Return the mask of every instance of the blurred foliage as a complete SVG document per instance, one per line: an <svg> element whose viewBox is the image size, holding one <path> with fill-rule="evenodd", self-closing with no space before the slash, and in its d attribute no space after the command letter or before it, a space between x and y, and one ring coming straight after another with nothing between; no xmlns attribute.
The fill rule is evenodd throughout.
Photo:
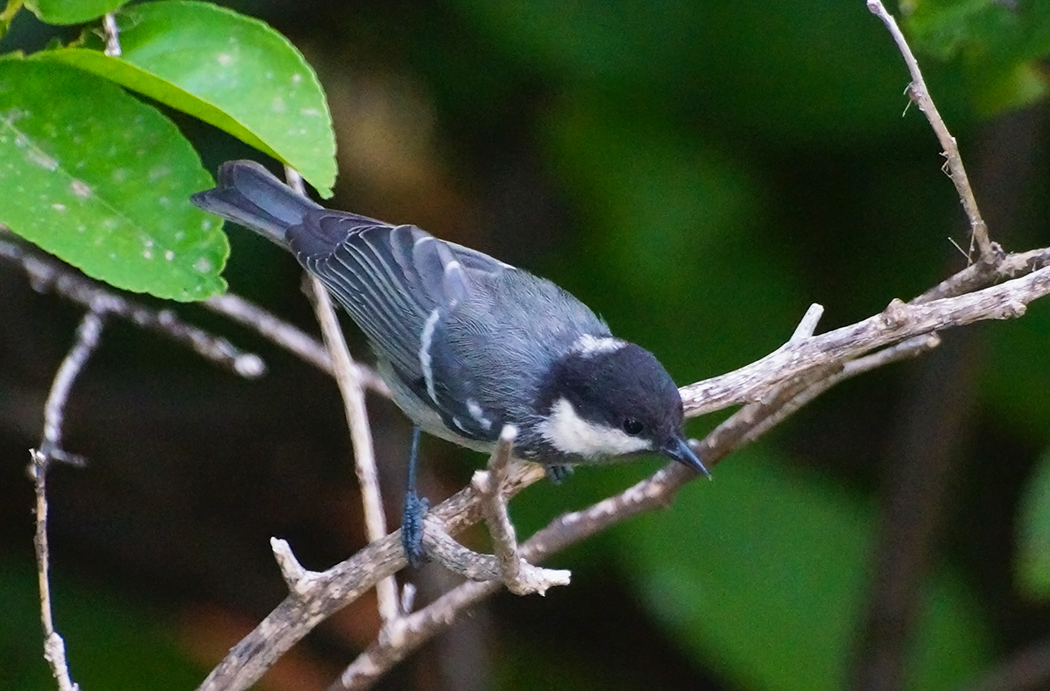
<svg viewBox="0 0 1050 691"><path fill-rule="evenodd" d="M903 0L901 6L915 48L945 62L953 62L966 78L969 99L986 115L1044 100L1047 94L1048 78L1042 62L1050 51L1050 3L1040 0L1012 3L993 0Z"/></svg>
<svg viewBox="0 0 1050 691"><path fill-rule="evenodd" d="M202 670L191 664L178 649L169 615L160 615L157 610L99 585L69 577L60 571L52 574L52 596L55 609L56 626L66 640L68 660L75 680L82 688L183 690L193 688L202 677ZM21 691L50 691L56 683L41 654L40 625L34 566L29 560L0 559L0 593L3 599L4 616L0 618L0 688ZM26 636L31 631L39 635Z"/></svg>
<svg viewBox="0 0 1050 691"><path fill-rule="evenodd" d="M274 2L238 4L290 35L316 69L332 103L342 175L333 205L424 227L544 274L572 291L607 319L616 333L652 349L681 384L738 367L782 344L812 300L827 307L822 329L866 317L896 297L911 298L966 262L948 239L967 245L961 213L929 126L903 94L908 72L882 25L858 2L558 2L542 0L303 4ZM575 570L568 591L519 605L541 613L533 630L512 616L500 621L493 683L500 688L640 688L651 669L673 667L695 687L780 690L838 688L848 679L869 590L876 519L874 493L915 370L899 366L846 384L801 412L763 443L724 461L712 482L690 485L670 510L630 521L554 560ZM343 465L342 415L331 387L277 354L268 360L285 385L233 384L138 335L124 335L96 371L132 399L123 416L80 411L84 426L143 441L122 462L101 452L116 449L91 436L83 451L104 461L64 478L77 493L112 466L110 502L193 507L177 521L192 537L163 541L166 553L115 546L114 527L78 533L76 495L57 492L58 533L99 550L85 568L150 575L134 584L176 608L197 597L258 613L273 605L263 580L279 592L282 585L265 548L268 534L292 535L322 565L357 546L345 534L353 480L330 478ZM983 328L984 351L966 475L951 479L959 514L950 516L910 645L907 689L949 689L989 665L994 649L1050 635L1040 611L1015 602L1021 591L1046 599L1050 549L1046 448L1050 448L1049 305L1036 303L1024 318ZM989 117L1045 97L1043 59L1050 48L1047 2L907 2L903 14L933 93L977 180L981 161L1009 170L1018 161L980 155ZM136 604L97 593L57 601L57 621L69 644L74 676L88 688L138 688L141 671L169 664L178 689L191 687L164 637L129 639L140 611ZM523 536L558 513L617 492L653 470L649 461L578 471L560 486L533 487L510 507ZM296 266L265 244L234 234L228 281L267 304L299 309ZM1046 149L1038 139L1026 147L1034 161L1024 187L976 189L982 202L1020 194L1021 214L991 232L1011 250L1050 244ZM161 68L136 61L133 49L122 64L90 54L91 70L173 108L205 118L212 102ZM0 576L0 600L25 604L0 645L32 660L38 645L26 575ZM254 155L228 137L167 110L211 167L226 158ZM373 409L381 458L402 458L405 432L378 403ZM608 655L604 642L616 617L628 617L626 651ZM4 50L46 38L39 26L14 25ZM234 95L239 107L269 111L263 85ZM29 689L45 668L0 665ZM434 462L432 471L449 491L467 476ZM194 34L173 21L160 35L186 46ZM38 336L59 358L66 330ZM148 403L178 383L170 408L154 411ZM160 651L151 663L123 652L131 647ZM148 16L157 7L191 8L192 2L129 7ZM143 393L127 383L145 372L154 387ZM34 385L46 389L51 361L42 361ZM67 48L46 59L76 62L84 57ZM694 435L716 424L705 418L691 423ZM449 454L445 445L427 443L427 455ZM588 593L622 593L622 603ZM17 351L0 337L0 356ZM96 669L127 678L96 679Z"/></svg>
<svg viewBox="0 0 1050 691"><path fill-rule="evenodd" d="M843 491L819 476L787 470L785 461L758 448L735 453L733 461L720 468L712 488L690 488L667 515L650 515L628 524L620 533L625 542L619 553L622 567L633 578L653 611L677 633L676 640L747 688L815 691L848 688L854 630L863 613L867 556L874 543L875 514L862 498ZM992 656L988 637L972 596L943 571L929 583L929 609L921 619L922 642L916 649L907 689L949 689L979 672Z"/></svg>
<svg viewBox="0 0 1050 691"><path fill-rule="evenodd" d="M1044 453L1033 473L1020 504L1017 525L1017 538L1018 550L1016 569L1019 585L1028 597L1045 601L1050 599L1050 528L1050 453Z"/></svg>

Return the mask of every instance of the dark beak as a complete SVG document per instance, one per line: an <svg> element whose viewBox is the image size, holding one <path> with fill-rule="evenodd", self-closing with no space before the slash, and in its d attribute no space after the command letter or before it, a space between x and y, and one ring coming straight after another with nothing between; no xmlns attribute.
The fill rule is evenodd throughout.
<svg viewBox="0 0 1050 691"><path fill-rule="evenodd" d="M663 454L677 461L708 478L711 477L709 472L697 456L690 447L684 438L680 437L675 437L659 451Z"/></svg>

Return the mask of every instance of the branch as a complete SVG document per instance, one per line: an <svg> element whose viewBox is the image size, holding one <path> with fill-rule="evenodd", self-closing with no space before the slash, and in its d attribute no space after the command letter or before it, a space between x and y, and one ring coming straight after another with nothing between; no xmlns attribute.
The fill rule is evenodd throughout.
<svg viewBox="0 0 1050 691"><path fill-rule="evenodd" d="M270 312L234 293L226 293L209 299L201 303L205 307L255 331L262 336L325 373L334 376L332 361L324 344L292 324L280 319ZM391 398L391 392L385 383L373 369L357 362L355 366L356 376L368 389L387 398Z"/></svg>
<svg viewBox="0 0 1050 691"><path fill-rule="evenodd" d="M119 29L116 22L115 14L111 12L103 15L103 30L105 41L105 45L104 54L112 57L120 57L122 54L122 49L119 40Z"/></svg>
<svg viewBox="0 0 1050 691"><path fill-rule="evenodd" d="M950 133L930 95L916 60L893 16L887 11L880 0L867 0L868 9L886 25L904 59L912 78L907 93L927 118L943 149L948 174L955 186L971 227L971 248L976 243L982 261L994 264L1002 253L1000 248L991 242L986 224L980 213L954 137Z"/></svg>
<svg viewBox="0 0 1050 691"><path fill-rule="evenodd" d="M283 654L321 622L368 591L380 580L405 567L407 563L400 541L400 531L395 531L363 549L348 559L325 571L316 574L318 595L305 604L297 596L289 595L250 633L232 649L225 659L214 669L199 687L200 691L247 689ZM440 526L445 533L455 535L482 519L481 498L475 488L468 486L429 511L427 520ZM509 498L546 476L544 470L537 464L520 464L510 468L503 492Z"/></svg>
<svg viewBox="0 0 1050 691"><path fill-rule="evenodd" d="M1041 268L1025 276L994 286L959 296L907 303L895 300L882 312L863 321L803 340L792 341L762 359L732 372L684 387L681 391L686 417L694 417L727 407L757 400L772 386L797 376L809 369L835 362L845 362L906 339L983 320L1015 318L1023 314L1027 303L1050 292L1050 268Z"/></svg>
<svg viewBox="0 0 1050 691"><path fill-rule="evenodd" d="M808 318L792 340L766 357L735 372L680 389L690 416L744 402L750 402L704 439L700 450L705 462L714 465L732 451L749 442L787 415L781 413L802 396L814 396L841 379L934 347L936 331L988 319L1004 319L1022 315L1028 302L1050 292L1050 269L1045 268L974 293L910 304L894 301L882 314L818 336L806 335L816 321ZM321 621L358 597L382 578L405 566L398 531L372 544L344 562L318 575L319 593L307 605L290 596L240 642L203 683L200 690L247 689L282 654ZM521 557L536 564L555 552L626 519L669 504L680 487L696 476L678 464L670 464L640 483L585 510L561 516L521 545ZM339 679L345 688L364 688L359 679L376 677L419 645L448 626L470 605L501 588L500 581L462 584L422 610L398 620L397 637L381 636ZM483 495L470 485L431 511L426 520L435 521L451 536L482 518ZM540 467L531 464L512 467L504 492L508 498L545 475ZM427 536L436 534L428 525Z"/></svg>
<svg viewBox="0 0 1050 691"><path fill-rule="evenodd" d="M19 266L28 276L34 289L40 292L52 292L101 315L113 315L131 322L136 325L162 334L190 348L206 359L245 378L257 378L265 373L265 363L258 355L241 351L227 340L185 322L172 310L150 308L85 276L59 261L42 257L13 242L0 239L0 258Z"/></svg>
<svg viewBox="0 0 1050 691"><path fill-rule="evenodd" d="M41 619L44 635L44 656L49 665L61 691L76 691L80 688L71 678L66 659L64 641L54 628L49 579L49 549L47 529L46 479L50 461L57 460L82 464L83 458L66 453L61 447L65 407L72 387L87 361L99 344L103 323L102 315L90 310L83 318L76 332L75 341L59 368L45 404L43 434L39 449L31 450L31 463L28 470L34 482L36 502L35 547L41 608Z"/></svg>
<svg viewBox="0 0 1050 691"><path fill-rule="evenodd" d="M520 595L535 593L544 595L549 588L556 585L568 585L570 576L568 571L538 569L524 560L519 552L515 529L509 518L506 501L501 490L512 456L513 442L517 435L517 428L507 424L502 431L497 445L490 458L488 470L475 473L471 483L481 494L483 501L483 510L493 541L502 581L513 594Z"/></svg>
<svg viewBox="0 0 1050 691"><path fill-rule="evenodd" d="M308 282L312 304L323 335L324 341L332 362L332 370L342 397L353 449L355 471L359 482L364 514L366 538L370 543L380 539L387 531L375 460L373 440L367 413L362 379L358 375L359 370L349 351L327 290L318 278L311 275ZM382 624L386 627L400 616L396 581L392 575L377 582L377 603ZM291 187L301 195L306 196L302 178L292 167L285 166L286 179Z"/></svg>

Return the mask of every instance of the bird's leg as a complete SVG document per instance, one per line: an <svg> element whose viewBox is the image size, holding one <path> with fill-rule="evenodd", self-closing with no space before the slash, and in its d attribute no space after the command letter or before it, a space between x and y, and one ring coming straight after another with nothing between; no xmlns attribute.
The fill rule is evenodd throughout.
<svg viewBox="0 0 1050 691"><path fill-rule="evenodd" d="M572 474L573 468L568 465L544 465L547 477L553 484L558 485L567 477Z"/></svg>
<svg viewBox="0 0 1050 691"><path fill-rule="evenodd" d="M427 555L423 544L424 530L424 518L429 506L427 499L419 497L416 491L416 468L418 457L419 440L421 431L419 426L413 426L410 456L408 462L408 472L401 530L402 545L410 566L417 569L427 561Z"/></svg>

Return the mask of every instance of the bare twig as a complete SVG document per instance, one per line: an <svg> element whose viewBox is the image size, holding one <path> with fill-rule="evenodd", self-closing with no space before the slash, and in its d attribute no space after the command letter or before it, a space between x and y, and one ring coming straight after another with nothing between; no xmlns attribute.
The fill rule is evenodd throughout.
<svg viewBox="0 0 1050 691"><path fill-rule="evenodd" d="M873 367L881 357L892 361L892 355L879 356L875 353L896 343L984 319L1003 319L1021 315L1027 302L1050 292L1050 269L1045 269L969 294L909 306L896 300L882 313L854 325L790 343L765 358L734 373L682 388L691 415L749 400L758 402L735 415L702 443L702 457L713 465L754 436L747 433L814 384L806 373L818 368L830 375L848 361L871 354ZM319 575L319 594L308 607L293 599L286 600L237 645L201 686L202 690L246 689L285 651L317 624L405 564L398 531L372 544L348 560ZM522 557L534 564L556 551L633 516L669 504L679 488L696 476L678 464L669 464L648 479L585 510L563 515L520 546ZM395 646L382 637L342 675L342 682L355 678L359 671L373 679L385 670L386 661L402 659L410 650L446 627L470 604L501 588L501 583L466 583L422 610L399 620ZM438 521L451 536L482 517L482 498L475 488L469 486L431 511L427 520ZM508 498L544 475L542 469L532 464L512 467L504 491ZM708 406L698 392L711 391L721 396L719 406ZM748 395L731 394L733 385ZM914 346L902 347L901 352L908 353ZM435 534L428 525L426 536Z"/></svg>
<svg viewBox="0 0 1050 691"><path fill-rule="evenodd" d="M513 443L517 436L517 428L512 425L506 425L501 432L497 445L490 457L487 470L475 472L471 483L479 492L483 500L483 510L493 542L493 551L499 563L504 582L511 591L520 595L525 594L520 584L521 572L521 561L518 551L516 532L507 512L507 504L501 493L501 486L506 474L513 450Z"/></svg>
<svg viewBox="0 0 1050 691"><path fill-rule="evenodd" d="M205 691L247 689L283 654L321 622L372 588L381 579L391 575L407 564L400 540L399 530L368 546L340 564L318 574L318 595L307 605L290 595L247 635L209 675L198 689ZM469 485L428 512L427 519L443 527L444 532L454 535L481 520L481 501L475 489ZM545 477L544 469L536 464L517 464L510 469L503 491L508 498ZM425 540L435 532L428 527L425 533Z"/></svg>
<svg viewBox="0 0 1050 691"><path fill-rule="evenodd" d="M788 342L797 342L813 336L824 312L823 306L815 303L809 307Z"/></svg>
<svg viewBox="0 0 1050 691"><path fill-rule="evenodd" d="M777 410L775 414L766 419L751 430L749 439L758 437L831 388L845 380L892 363L917 357L939 346L941 339L935 332L914 337L870 354L845 363L840 369L819 378L801 391Z"/></svg>
<svg viewBox="0 0 1050 691"><path fill-rule="evenodd" d="M50 557L47 530L47 516L46 479L51 460L83 462L80 457L68 454L62 448L64 414L71 388L90 356L98 346L103 326L103 317L98 313L90 310L83 318L77 330L74 343L58 370L45 405L43 434L39 449L31 451L30 475L34 482L36 501L36 525L34 542L36 555L41 607L41 618L44 634L44 654L61 691L76 691L79 687L71 678L66 659L64 641L55 629L51 601L49 574Z"/></svg>
<svg viewBox="0 0 1050 691"><path fill-rule="evenodd" d="M205 307L236 322L252 329L272 342L284 348L328 375L333 373L332 360L323 343L292 324L280 319L270 312L234 293L227 293L210 298L201 303ZM390 390L374 370L359 363L355 363L356 376L368 389L387 398L391 396Z"/></svg>
<svg viewBox="0 0 1050 691"><path fill-rule="evenodd" d="M104 54L113 57L121 57L122 51L119 39L119 30L114 13L110 12L103 16L103 29L105 40L105 45Z"/></svg>
<svg viewBox="0 0 1050 691"><path fill-rule="evenodd" d="M39 292L51 292L101 314L117 316L139 326L162 334L190 348L204 358L245 378L256 378L265 373L265 364L258 355L241 351L227 340L185 322L172 310L150 308L84 276L70 267L58 261L40 256L15 243L0 238L0 258L18 265L28 276L33 287Z"/></svg>
<svg viewBox="0 0 1050 691"><path fill-rule="evenodd" d="M360 485L364 513L366 536L370 543L382 538L387 531L376 467L372 435L367 413L362 379L358 375L359 370L350 354L338 322L334 307L326 289L316 277L310 276L309 282L314 309L332 362L332 369L342 397L353 448L356 474ZM400 614L396 580L391 576L377 582L377 598L380 618L384 626L390 625ZM302 178L295 169L285 166L286 177L290 186L300 194L305 195Z"/></svg>
<svg viewBox="0 0 1050 691"><path fill-rule="evenodd" d="M400 662L439 632L451 626L461 614L501 589L502 583L498 580L467 582L449 591L425 608L403 617L400 623L400 638L396 641L389 641L381 638L355 659L329 687L327 691L338 691L366 689L387 671Z"/></svg>
<svg viewBox="0 0 1050 691"><path fill-rule="evenodd" d="M796 342L790 342L762 359L732 372L684 387L681 391L686 417L694 417L730 406L756 400L773 385L792 378L811 368L830 362L845 362L911 337L965 325L981 320L1014 318L1024 313L1026 303L1044 295L1050 290L1050 269L1042 268L1023 277L960 296L905 304L896 299L881 313L860 322Z"/></svg>
<svg viewBox="0 0 1050 691"><path fill-rule="evenodd" d="M517 435L517 428L507 424L502 431L496 448L491 455L487 471L477 471L471 482L482 498L482 507L493 541L495 554L498 561L502 580L509 590L518 595L537 593L542 595L551 587L557 585L568 585L570 577L569 571L556 571L536 568L522 559L518 547L515 529L509 518L506 499L502 496L501 487L511 461L513 442Z"/></svg>
<svg viewBox="0 0 1050 691"><path fill-rule="evenodd" d="M971 292L1013 277L1027 274L1050 265L1050 247L1025 252L1013 253L1007 255L990 268L982 262L970 265L912 300L913 303L921 303Z"/></svg>
<svg viewBox="0 0 1050 691"><path fill-rule="evenodd" d="M271 538L271 548L287 586L290 592L304 601L317 592L318 572L310 571L304 568L295 557L287 541L277 538Z"/></svg>
<svg viewBox="0 0 1050 691"><path fill-rule="evenodd" d="M929 93L917 62L895 19L885 8L880 0L867 0L868 9L885 24L904 59L912 78L907 93L927 118L941 145L946 161L947 171L954 184L970 223L971 233L971 244L976 243L982 261L993 264L999 259L1002 252L989 238L988 230L979 210L955 139L950 133Z"/></svg>

